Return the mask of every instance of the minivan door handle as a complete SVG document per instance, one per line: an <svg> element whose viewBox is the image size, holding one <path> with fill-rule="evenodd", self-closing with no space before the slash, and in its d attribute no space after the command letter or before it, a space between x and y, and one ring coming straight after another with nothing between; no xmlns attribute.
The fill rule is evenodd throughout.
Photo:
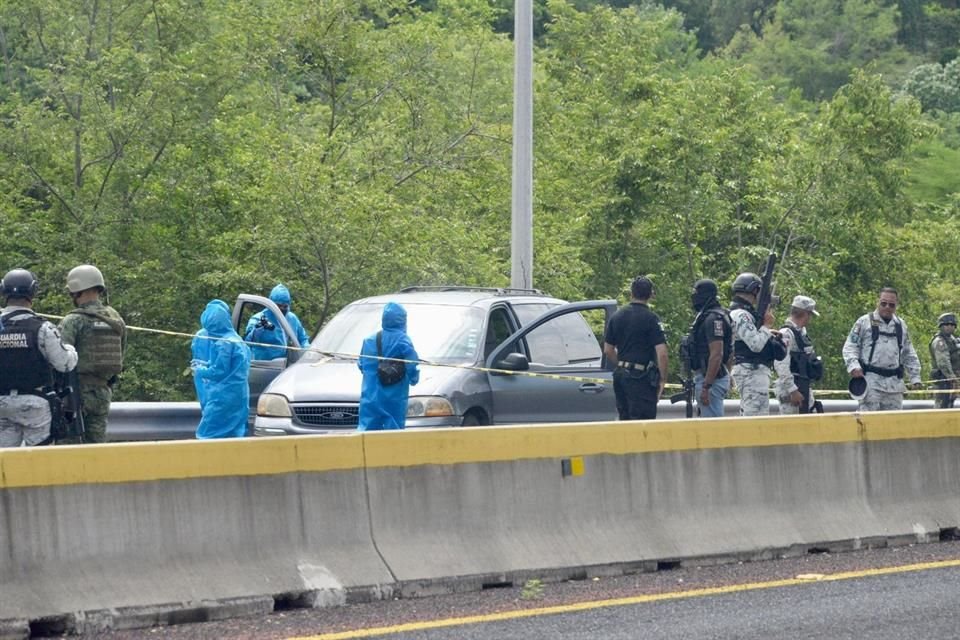
<svg viewBox="0 0 960 640"><path fill-rule="evenodd" d="M592 383L584 383L579 386L579 391L586 393L591 393L595 394L603 392L606 388L604 384Z"/></svg>

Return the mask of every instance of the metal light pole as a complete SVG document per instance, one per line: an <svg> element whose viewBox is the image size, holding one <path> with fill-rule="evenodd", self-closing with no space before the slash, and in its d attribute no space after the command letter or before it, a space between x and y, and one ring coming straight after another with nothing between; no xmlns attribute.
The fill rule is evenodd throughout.
<svg viewBox="0 0 960 640"><path fill-rule="evenodd" d="M512 187L511 286L517 288L533 288L532 194L533 190L533 87L532 77L533 57L533 19L532 0L515 0L515 55L512 166Z"/></svg>

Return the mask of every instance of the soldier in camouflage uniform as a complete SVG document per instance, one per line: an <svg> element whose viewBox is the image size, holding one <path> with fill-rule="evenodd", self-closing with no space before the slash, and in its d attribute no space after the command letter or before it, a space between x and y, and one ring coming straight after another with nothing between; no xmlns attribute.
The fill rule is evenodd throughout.
<svg viewBox="0 0 960 640"><path fill-rule="evenodd" d="M919 387L921 365L911 341L905 322L893 312L899 303L897 290L888 287L881 290L876 309L858 319L852 328L843 346L842 354L846 367L852 378L865 378L868 390L859 401L859 411L898 410L902 408L903 396L906 389L903 379L907 375L912 387Z"/></svg>
<svg viewBox="0 0 960 640"><path fill-rule="evenodd" d="M730 315L734 342L734 366L731 373L740 395L740 414L744 416L769 415L769 390L773 363L787 355L779 333L771 330L774 320L769 307L763 318L758 317L755 305L762 286L761 278L752 273L742 273L733 282L733 298Z"/></svg>
<svg viewBox="0 0 960 640"><path fill-rule="evenodd" d="M812 413L817 405L811 387L811 381L819 380L823 374L822 360L817 356L812 342L807 333L807 327L813 317L821 315L816 308L816 302L808 296L796 295L791 305L790 316L785 322L780 331L788 353L785 358L775 363L774 367L777 373L777 381L775 386L781 414Z"/></svg>
<svg viewBox="0 0 960 640"><path fill-rule="evenodd" d="M49 322L37 316L32 310L32 301L39 287L35 276L27 270L15 269L6 274L0 283L0 290L7 304L0 313L0 447L32 446L49 443L52 412L48 398L44 396L44 391L52 388L53 382L52 370L67 372L73 369L77 362L77 354L73 347L64 345L56 328Z"/></svg>
<svg viewBox="0 0 960 640"><path fill-rule="evenodd" d="M955 313L944 313L938 317L939 332L930 341L929 348L934 369L931 377L940 381L936 383L936 388L944 391L958 388L956 377L960 370L960 341L954 334L957 323ZM952 408L956 395L952 393L940 393L935 396L935 407L940 408Z"/></svg>
<svg viewBox="0 0 960 640"><path fill-rule="evenodd" d="M67 278L67 287L76 308L67 314L60 326L64 341L75 346L79 356L78 369L85 427L83 443L100 443L106 441L107 418L112 397L112 388L122 370L123 356L126 345L126 328L123 319L113 308L104 304L99 297L106 290L103 276L97 268L91 265L80 265L71 270ZM75 439L60 441L66 443L78 443Z"/></svg>

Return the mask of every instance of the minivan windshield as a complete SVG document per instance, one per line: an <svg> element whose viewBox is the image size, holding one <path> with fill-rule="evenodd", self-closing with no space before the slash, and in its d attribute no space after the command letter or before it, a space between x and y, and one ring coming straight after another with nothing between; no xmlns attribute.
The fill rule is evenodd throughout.
<svg viewBox="0 0 960 640"><path fill-rule="evenodd" d="M478 308L463 306L403 303L407 316L407 331L420 358L426 361L451 364L469 364L477 361L480 345L484 313ZM348 305L329 321L312 342L311 348L328 354L349 355L359 355L364 339L381 329L382 314L385 303L362 303ZM309 361L323 356L313 351L304 357Z"/></svg>

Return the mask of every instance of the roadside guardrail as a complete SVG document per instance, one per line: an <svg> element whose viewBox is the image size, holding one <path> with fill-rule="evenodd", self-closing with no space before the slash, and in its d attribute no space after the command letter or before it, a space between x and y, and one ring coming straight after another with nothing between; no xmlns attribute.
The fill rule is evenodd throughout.
<svg viewBox="0 0 960 640"><path fill-rule="evenodd" d="M108 439L113 442L193 439L201 414L198 402L114 402L111 406L108 422ZM671 404L665 399L658 404L658 419L684 419L684 403ZM857 402L851 399L841 400L822 400L826 414L857 411ZM905 400L904 410L934 410L933 400ZM739 400L725 400L725 416L736 417L739 411ZM771 414L777 414L780 409L776 400L771 400Z"/></svg>

